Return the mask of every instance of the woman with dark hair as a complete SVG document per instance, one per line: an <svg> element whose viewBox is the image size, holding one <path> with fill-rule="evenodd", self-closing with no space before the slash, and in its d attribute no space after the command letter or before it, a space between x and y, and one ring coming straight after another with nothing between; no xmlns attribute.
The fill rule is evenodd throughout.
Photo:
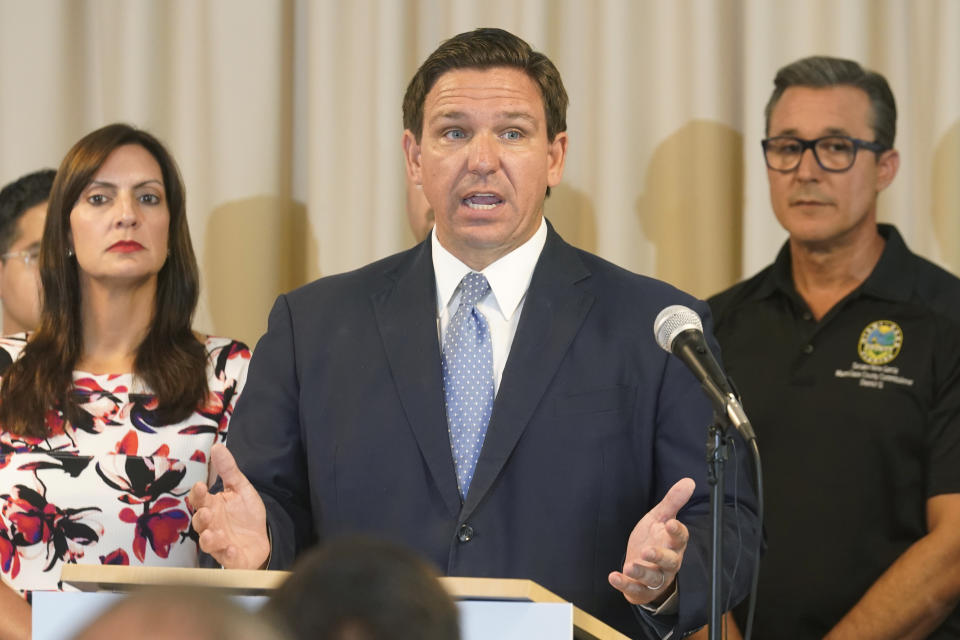
<svg viewBox="0 0 960 640"><path fill-rule="evenodd" d="M244 382L250 355L246 345L227 339L196 335L190 326L198 298L199 275L186 221L184 189L176 164L162 144L150 134L123 124L112 124L84 136L65 156L52 187L40 255L43 307L38 330L0 341L14 361L2 375L0 390L0 576L11 588L0 588L0 637L27 637L30 608L13 592L60 589L60 569L64 563L196 565L197 545L184 496L195 481L209 481L207 463L211 445L224 440L232 410Z"/></svg>

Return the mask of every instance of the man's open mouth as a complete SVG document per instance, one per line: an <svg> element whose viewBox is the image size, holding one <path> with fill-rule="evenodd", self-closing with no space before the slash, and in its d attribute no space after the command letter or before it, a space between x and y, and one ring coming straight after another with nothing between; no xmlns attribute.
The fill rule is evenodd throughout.
<svg viewBox="0 0 960 640"><path fill-rule="evenodd" d="M484 210L492 209L503 202L502 198L496 194L486 193L476 193L465 198L461 201L471 209Z"/></svg>

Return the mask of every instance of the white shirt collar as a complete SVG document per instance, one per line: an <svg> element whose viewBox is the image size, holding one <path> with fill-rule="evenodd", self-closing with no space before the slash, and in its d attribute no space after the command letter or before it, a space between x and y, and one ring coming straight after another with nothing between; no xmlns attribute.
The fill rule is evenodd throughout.
<svg viewBox="0 0 960 640"><path fill-rule="evenodd" d="M512 317L527 291L535 267L546 241L547 229L545 220L541 217L541 223L534 235L523 244L486 267L482 272L489 282L493 296L504 318L508 320ZM472 270L442 246L438 240L435 226L432 232L432 257L437 287L437 297L438 309L446 307L450 302L464 276Z"/></svg>

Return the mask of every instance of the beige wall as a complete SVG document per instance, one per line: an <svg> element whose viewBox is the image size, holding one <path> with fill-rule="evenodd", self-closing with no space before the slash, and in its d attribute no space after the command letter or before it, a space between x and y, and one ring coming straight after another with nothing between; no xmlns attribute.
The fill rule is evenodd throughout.
<svg viewBox="0 0 960 640"><path fill-rule="evenodd" d="M476 26L502 26L521 35L557 62L570 94L570 152L564 181L547 203L547 214L568 239L630 269L663 278L704 297L769 263L784 237L769 210L759 139L763 136L762 112L776 68L799 57L817 53L852 57L888 76L901 108L897 143L904 157L899 177L881 200L881 218L898 224L913 249L957 272L960 264L960 2L954 0L379 0L0 0L0 182L42 166L56 166L69 145L89 129L120 119L149 129L166 141L178 159L187 184L190 223L203 274L203 296L196 327L255 343L275 295L316 277L353 268L411 245L403 210L400 101L409 75L441 39Z"/></svg>

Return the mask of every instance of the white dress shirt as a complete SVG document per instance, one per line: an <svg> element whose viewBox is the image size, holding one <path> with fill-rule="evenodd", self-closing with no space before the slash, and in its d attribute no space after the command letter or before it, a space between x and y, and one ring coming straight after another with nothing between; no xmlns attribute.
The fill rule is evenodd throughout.
<svg viewBox="0 0 960 640"><path fill-rule="evenodd" d="M481 272L490 284L491 291L479 301L477 307L487 320L490 330L492 347L495 395L499 389L503 370L515 335L526 294L535 267L545 243L547 234L546 222L542 217L540 226L528 241L486 267ZM439 242L434 228L432 232L432 257L436 281L438 334L441 346L449 321L458 308L460 298L459 285L464 276L473 270L444 248Z"/></svg>

